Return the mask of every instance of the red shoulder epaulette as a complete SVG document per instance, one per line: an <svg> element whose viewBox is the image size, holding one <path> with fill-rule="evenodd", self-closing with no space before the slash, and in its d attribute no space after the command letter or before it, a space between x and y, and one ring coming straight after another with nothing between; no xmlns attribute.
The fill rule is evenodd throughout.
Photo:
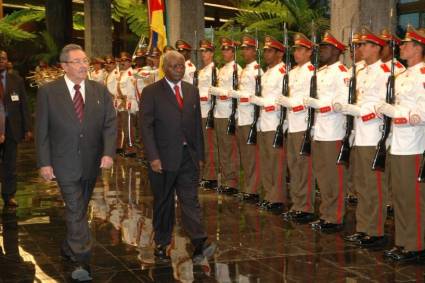
<svg viewBox="0 0 425 283"><path fill-rule="evenodd" d="M254 67L254 69L259 69L260 65L259 67L259 64L256 64Z"/></svg>
<svg viewBox="0 0 425 283"><path fill-rule="evenodd" d="M347 70L345 66L343 65L339 65L339 69L343 72L347 72Z"/></svg>
<svg viewBox="0 0 425 283"><path fill-rule="evenodd" d="M397 61L395 64L396 67L399 68L404 68L403 64L401 64L401 63Z"/></svg>
<svg viewBox="0 0 425 283"><path fill-rule="evenodd" d="M380 66L385 73L391 72L390 68L385 64L381 64Z"/></svg>
<svg viewBox="0 0 425 283"><path fill-rule="evenodd" d="M194 65L192 63L188 63L188 66L191 67Z"/></svg>
<svg viewBox="0 0 425 283"><path fill-rule="evenodd" d="M283 65L280 69L279 67L279 71L283 74L285 74L286 69L285 68Z"/></svg>
<svg viewBox="0 0 425 283"><path fill-rule="evenodd" d="M308 65L308 69L311 71L314 71L315 69L316 68L312 65Z"/></svg>
<svg viewBox="0 0 425 283"><path fill-rule="evenodd" d="M131 76L132 76L132 75L131 71L128 71L128 75Z"/></svg>
<svg viewBox="0 0 425 283"><path fill-rule="evenodd" d="M425 74L425 67L422 67L420 70L422 74Z"/></svg>

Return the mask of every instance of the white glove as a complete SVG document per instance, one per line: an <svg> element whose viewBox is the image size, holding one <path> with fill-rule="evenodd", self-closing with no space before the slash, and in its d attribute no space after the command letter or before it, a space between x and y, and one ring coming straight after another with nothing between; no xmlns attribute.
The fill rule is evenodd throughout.
<svg viewBox="0 0 425 283"><path fill-rule="evenodd" d="M259 106L264 106L265 103L264 102L263 98L262 98L254 95L250 97L250 99L251 103L256 105Z"/></svg>
<svg viewBox="0 0 425 283"><path fill-rule="evenodd" d="M239 98L240 96L238 91L234 90L228 90L227 92L227 96L234 98Z"/></svg>
<svg viewBox="0 0 425 283"><path fill-rule="evenodd" d="M208 90L208 93L213 96L222 96L223 94L222 95L223 91L220 88L216 87L210 86Z"/></svg>
<svg viewBox="0 0 425 283"><path fill-rule="evenodd" d="M357 117L361 116L361 108L358 106L351 104L344 104L346 105L342 105L341 111L343 114L352 116ZM336 103L333 105L337 104L339 103Z"/></svg>
<svg viewBox="0 0 425 283"><path fill-rule="evenodd" d="M276 105L277 104L288 108L293 107L291 102L289 98L285 96L281 95L282 96L278 96L275 100Z"/></svg>
<svg viewBox="0 0 425 283"><path fill-rule="evenodd" d="M421 118L419 114L417 113L411 113L409 117L409 123L413 126L415 126L421 123Z"/></svg>
<svg viewBox="0 0 425 283"><path fill-rule="evenodd" d="M385 102L381 104L376 106L376 112L380 114L382 114L391 118L394 118L396 113L396 110L394 106Z"/></svg>
<svg viewBox="0 0 425 283"><path fill-rule="evenodd" d="M315 109L318 109L323 107L327 105L322 101L321 100L309 97L308 97L304 99L304 104L309 107L311 107Z"/></svg>

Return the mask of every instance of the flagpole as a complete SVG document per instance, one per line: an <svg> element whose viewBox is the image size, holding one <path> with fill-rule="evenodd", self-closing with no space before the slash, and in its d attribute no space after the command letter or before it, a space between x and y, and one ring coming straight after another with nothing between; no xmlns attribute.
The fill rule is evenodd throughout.
<svg viewBox="0 0 425 283"><path fill-rule="evenodd" d="M169 35L168 30L169 32L169 20L167 8L167 0L162 0L165 2L163 3L164 9L164 19L165 23L166 35L167 45L171 45L170 42Z"/></svg>

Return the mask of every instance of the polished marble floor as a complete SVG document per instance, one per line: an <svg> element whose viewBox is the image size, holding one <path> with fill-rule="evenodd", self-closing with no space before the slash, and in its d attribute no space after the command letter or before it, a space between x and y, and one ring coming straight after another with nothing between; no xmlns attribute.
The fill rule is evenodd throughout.
<svg viewBox="0 0 425 283"><path fill-rule="evenodd" d="M218 195L211 191L200 191L200 198L209 238L218 244L218 251L211 261L194 266L190 258L192 249L187 237L180 227L178 216L173 242L170 248L171 264L155 263L152 238L152 198L147 181L146 170L137 160L119 158L113 170L105 171L96 186L89 212L90 223L95 242L92 262L93 282L224 282L266 282L423 282L425 277L425 264L398 265L384 261L381 251L365 250L345 244L340 234L328 235L312 231L309 226L286 223L278 216L258 210L253 204L242 203L234 197ZM20 205L16 212L2 213L0 230L0 282L68 282L70 267L60 259L59 248L65 232L63 203L55 183L45 183L40 180L35 169L34 149L27 145L21 148L19 159L19 185L17 199ZM344 234L353 232L353 208L348 209ZM389 218L386 227L388 234L392 235L393 223Z"/></svg>

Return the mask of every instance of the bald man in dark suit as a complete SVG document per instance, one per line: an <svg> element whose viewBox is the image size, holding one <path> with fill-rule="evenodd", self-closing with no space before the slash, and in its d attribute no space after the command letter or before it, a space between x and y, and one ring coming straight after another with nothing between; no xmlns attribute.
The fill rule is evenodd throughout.
<svg viewBox="0 0 425 283"><path fill-rule="evenodd" d="M198 198L198 188L200 173L204 158L204 146L201 117L199 92L197 88L182 80L185 70L185 58L176 51L170 51L165 54L163 67L165 74L165 78L143 89L141 103L141 114L140 118L141 132L145 147L145 152L150 164L149 177L154 197L154 207L153 224L155 232L155 241L156 245L155 256L160 259L165 260L170 259L165 250L170 243L175 220L174 207L175 209L174 195L177 194L181 209L183 227L189 235L195 248L193 262L200 262L203 258L212 256L215 251L216 245L206 243L207 236L202 223L201 209Z"/></svg>

